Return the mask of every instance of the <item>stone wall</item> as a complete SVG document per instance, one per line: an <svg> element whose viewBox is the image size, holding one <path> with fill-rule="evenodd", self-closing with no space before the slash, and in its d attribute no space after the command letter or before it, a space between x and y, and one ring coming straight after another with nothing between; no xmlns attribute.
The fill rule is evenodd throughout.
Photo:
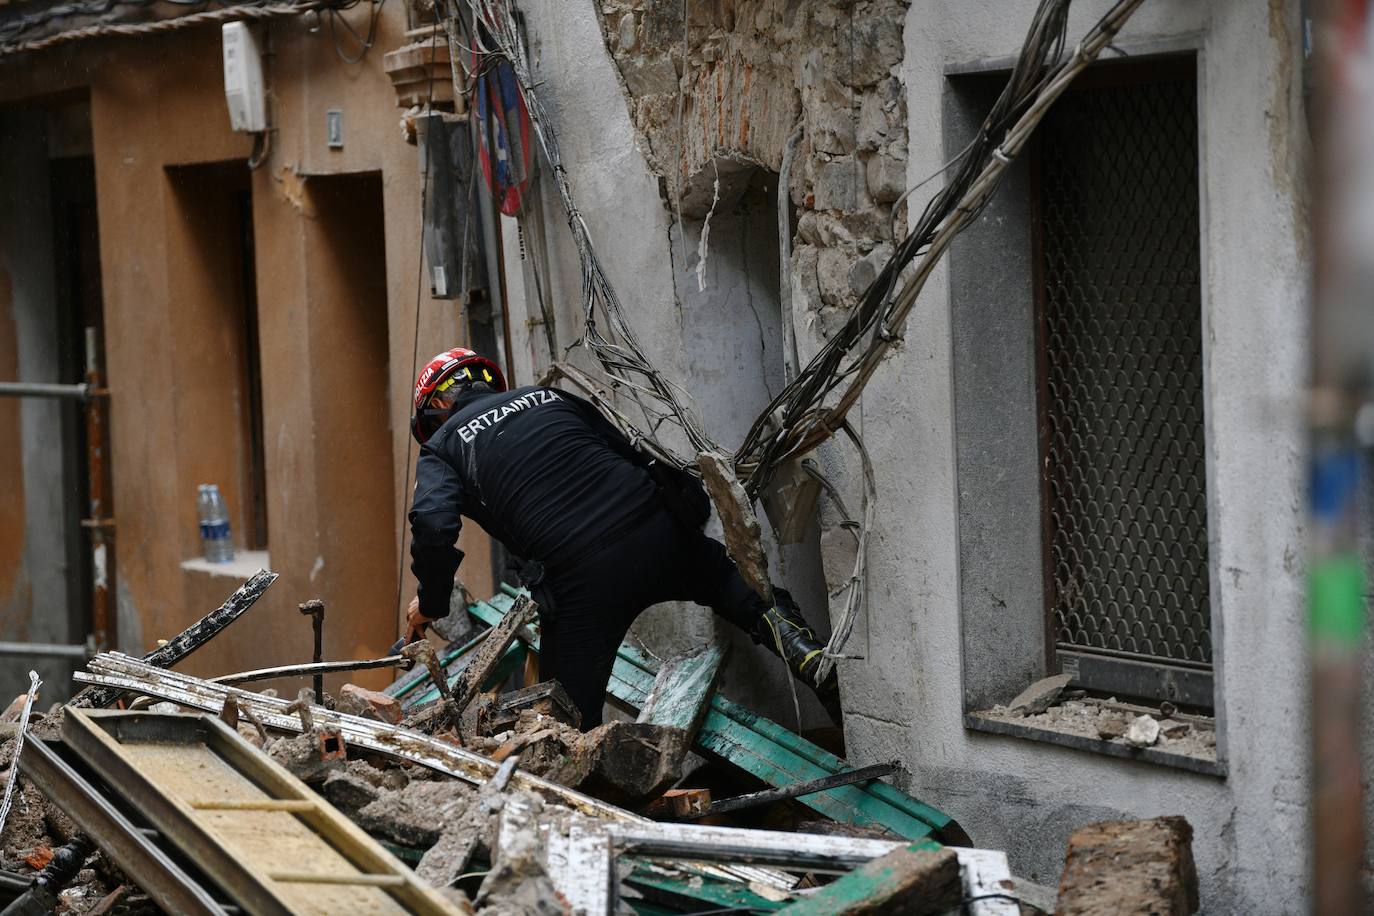
<svg viewBox="0 0 1374 916"><path fill-rule="evenodd" d="M892 206L905 189L906 113L900 74L906 1L868 0L861 2L758 0L689 4L681 2L657 3L646 0L609 0L599 7L605 40L621 75L631 117L649 166L660 178L661 193L684 220L702 220L712 207L726 203L746 182L726 178L760 169L779 173L788 139L798 124L804 132L790 171L789 192L798 219L788 278L803 358L838 322L885 260L893 233Z"/></svg>

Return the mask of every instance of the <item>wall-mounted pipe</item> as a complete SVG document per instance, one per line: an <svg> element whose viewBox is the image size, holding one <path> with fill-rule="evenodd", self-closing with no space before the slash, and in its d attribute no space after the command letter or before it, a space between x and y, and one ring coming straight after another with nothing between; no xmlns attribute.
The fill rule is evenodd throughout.
<svg viewBox="0 0 1374 916"><path fill-rule="evenodd" d="M0 382L0 397L30 397L79 400L84 401L103 396L105 392L94 390L88 383L66 384L19 382Z"/></svg>
<svg viewBox="0 0 1374 916"><path fill-rule="evenodd" d="M61 657L76 658L84 661L94 654L86 644L64 644L17 642L0 642L0 657L9 656L40 657Z"/></svg>

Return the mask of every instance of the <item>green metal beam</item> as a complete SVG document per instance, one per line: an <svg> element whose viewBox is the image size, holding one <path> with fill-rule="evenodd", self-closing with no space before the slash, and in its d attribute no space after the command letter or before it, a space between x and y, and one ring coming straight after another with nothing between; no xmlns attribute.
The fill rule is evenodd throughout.
<svg viewBox="0 0 1374 916"><path fill-rule="evenodd" d="M913 914L945 913L958 903L959 868L957 863L933 858L922 846L910 846L869 862L827 885L804 900L793 903L781 911L788 916L836 916L840 914L874 914L897 911ZM953 859L953 851L943 854Z"/></svg>

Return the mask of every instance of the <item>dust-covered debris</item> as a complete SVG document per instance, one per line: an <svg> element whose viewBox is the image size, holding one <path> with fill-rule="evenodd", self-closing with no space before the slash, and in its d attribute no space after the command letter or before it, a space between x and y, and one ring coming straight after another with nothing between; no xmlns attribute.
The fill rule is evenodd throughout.
<svg viewBox="0 0 1374 916"><path fill-rule="evenodd" d="M1175 710L1175 718L1165 718L1156 710L1108 699L1087 698L1069 699L1050 706L1041 713L1022 716L1014 713L1008 706L997 706L973 713L979 718L1010 723L1133 747L1147 747L1209 761L1216 760L1216 738L1213 720L1199 716L1184 716ZM1141 744L1131 743L1129 732L1134 725L1138 741L1145 741L1153 729L1158 731L1152 742ZM1154 723L1154 727L1135 723L1146 716Z"/></svg>
<svg viewBox="0 0 1374 916"><path fill-rule="evenodd" d="M377 799L382 794L387 774L363 761L350 759L344 765L329 772L320 789L322 795L333 805L351 817L361 809ZM400 770L395 770L404 781L394 788L403 788L408 779Z"/></svg>
<svg viewBox="0 0 1374 916"><path fill-rule="evenodd" d="M308 784L317 785L323 782L330 774L344 765L342 757L332 755L322 747L321 735L319 731L312 730L293 737L283 738L273 741L268 751L269 756L295 776Z"/></svg>
<svg viewBox="0 0 1374 916"><path fill-rule="evenodd" d="M466 821L444 830L435 844L424 855L416 867L417 876L438 889L452 886L466 869L482 842L476 831Z"/></svg>
<svg viewBox="0 0 1374 916"><path fill-rule="evenodd" d="M470 787L456 780L440 781L416 781L399 790L380 792L377 798L359 810L353 819L365 830L397 844L413 848L428 848L437 842L444 828L463 814L477 796Z"/></svg>
<svg viewBox="0 0 1374 916"><path fill-rule="evenodd" d="M571 907L554 886L543 863L545 854L541 840L540 822L550 820L545 816L545 804L538 798L528 793L513 792L502 802L506 810L502 818L499 841L491 871L483 881L475 900L480 916L557 916L571 912Z"/></svg>
<svg viewBox="0 0 1374 916"><path fill-rule="evenodd" d="M338 705L340 711L391 724L399 724L403 716L400 704L396 699L380 692L374 691L349 683L341 688Z"/></svg>
<svg viewBox="0 0 1374 916"><path fill-rule="evenodd" d="M1070 840L1054 912L1070 916L1109 912L1187 914L1198 911L1198 880L1191 848L1192 828L1184 817L1165 817L1144 821L1115 821L1092 824L1075 831Z"/></svg>
<svg viewBox="0 0 1374 916"><path fill-rule="evenodd" d="M1043 712L1056 701L1072 680L1072 675L1062 674L1041 679L1032 684L1008 704L1008 708L1013 715L1034 715Z"/></svg>

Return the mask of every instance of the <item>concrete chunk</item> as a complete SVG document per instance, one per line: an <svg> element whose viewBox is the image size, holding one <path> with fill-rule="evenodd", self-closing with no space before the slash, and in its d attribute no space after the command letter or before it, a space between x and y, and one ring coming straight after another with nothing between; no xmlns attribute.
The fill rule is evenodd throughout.
<svg viewBox="0 0 1374 916"><path fill-rule="evenodd" d="M414 848L427 848L435 844L446 826L465 812L474 798L474 790L454 780L414 781L401 790L382 794L374 801L362 808L354 819L359 826L371 833L401 845Z"/></svg>
<svg viewBox="0 0 1374 916"><path fill-rule="evenodd" d="M1008 704L1009 711L1014 715L1034 715L1042 713L1051 706L1072 680L1072 675L1062 674L1044 678L1030 685Z"/></svg>
<svg viewBox="0 0 1374 916"><path fill-rule="evenodd" d="M1155 914L1159 916L1187 916L1199 908L1197 877L1191 850L1192 828L1184 817L1162 817L1151 820L1102 822L1081 828L1071 836L1055 909L1056 916L1096 916L1110 914Z"/></svg>
<svg viewBox="0 0 1374 916"><path fill-rule="evenodd" d="M1149 715L1141 715L1132 720L1125 732L1125 740L1130 744L1136 747L1148 747L1156 744L1160 736L1160 723Z"/></svg>

